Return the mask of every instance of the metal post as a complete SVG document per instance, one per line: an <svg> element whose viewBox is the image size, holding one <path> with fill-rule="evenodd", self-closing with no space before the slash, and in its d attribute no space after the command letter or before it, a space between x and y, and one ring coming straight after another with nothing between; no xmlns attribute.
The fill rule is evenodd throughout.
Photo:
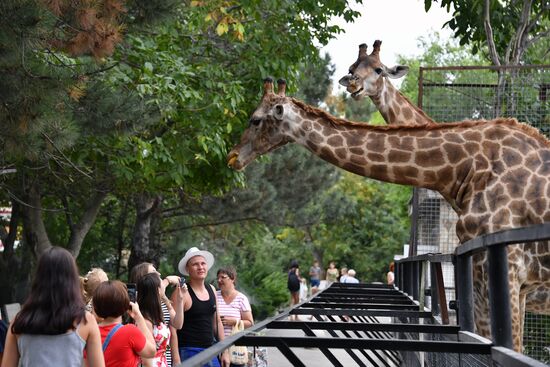
<svg viewBox="0 0 550 367"><path fill-rule="evenodd" d="M406 291L409 296L413 296L414 282L414 278L413 280L414 274L414 268L413 270L414 264L415 263L407 261L409 262L406 262L407 275L406 284Z"/></svg>
<svg viewBox="0 0 550 367"><path fill-rule="evenodd" d="M427 261L421 261L423 262L419 262L420 281L419 288L419 310L423 312L425 305L425 287L426 277L427 267L429 266L429 262Z"/></svg>
<svg viewBox="0 0 550 367"><path fill-rule="evenodd" d="M413 188L412 203L411 227L410 234L409 247L409 251L408 256L416 256L417 252L418 238L417 240L418 225L419 199L418 188Z"/></svg>
<svg viewBox="0 0 550 367"><path fill-rule="evenodd" d="M445 289L441 263L438 262L434 264L436 283L438 299L438 302L440 306L441 312L441 320L444 325L449 325L449 318L447 305Z"/></svg>
<svg viewBox="0 0 550 367"><path fill-rule="evenodd" d="M412 263L412 274L413 282L412 293L413 299L418 300L419 300L419 263L420 262L416 261Z"/></svg>
<svg viewBox="0 0 550 367"><path fill-rule="evenodd" d="M401 266L400 263L395 262L394 265L394 284L397 288L402 289L402 287L400 277L401 272L400 267Z"/></svg>
<svg viewBox="0 0 550 367"><path fill-rule="evenodd" d="M458 321L461 330L465 331L474 332L474 316L473 293L472 260L471 255L462 255L457 256L456 271L456 283L458 306Z"/></svg>
<svg viewBox="0 0 550 367"><path fill-rule="evenodd" d="M440 313L439 305L438 300L438 290L436 276L435 267L435 263L431 262L430 263L430 290L431 306L431 310L433 315L439 315Z"/></svg>
<svg viewBox="0 0 550 367"><path fill-rule="evenodd" d="M511 313L511 306L508 279L508 267L507 250L505 246L491 246L488 249L489 300L490 306L491 332L495 345L509 348L513 348Z"/></svg>

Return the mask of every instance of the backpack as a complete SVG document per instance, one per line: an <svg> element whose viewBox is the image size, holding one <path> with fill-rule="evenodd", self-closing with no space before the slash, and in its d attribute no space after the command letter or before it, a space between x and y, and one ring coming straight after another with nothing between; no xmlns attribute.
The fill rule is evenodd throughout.
<svg viewBox="0 0 550 367"><path fill-rule="evenodd" d="M289 290L295 292L299 291L300 287L300 280L296 274L295 271L291 270L290 272L289 270L288 277L287 286Z"/></svg>

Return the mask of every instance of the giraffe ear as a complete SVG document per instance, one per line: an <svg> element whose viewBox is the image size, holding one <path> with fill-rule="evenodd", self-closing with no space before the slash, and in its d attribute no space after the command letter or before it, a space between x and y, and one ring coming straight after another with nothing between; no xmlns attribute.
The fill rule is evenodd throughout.
<svg viewBox="0 0 550 367"><path fill-rule="evenodd" d="M394 79L399 78L407 74L410 67L401 65L398 65L391 68L384 67L384 70L385 69L383 74L388 77Z"/></svg>
<svg viewBox="0 0 550 367"><path fill-rule="evenodd" d="M284 113L284 109L283 105L279 104L276 104L274 108L274 117L278 120L282 120L283 118Z"/></svg>

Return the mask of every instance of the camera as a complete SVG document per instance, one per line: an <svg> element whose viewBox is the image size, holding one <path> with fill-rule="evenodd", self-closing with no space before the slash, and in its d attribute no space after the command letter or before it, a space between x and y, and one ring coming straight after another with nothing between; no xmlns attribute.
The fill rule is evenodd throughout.
<svg viewBox="0 0 550 367"><path fill-rule="evenodd" d="M182 287L184 286L182 285L184 285L186 281L184 277L180 277L179 282L179 286Z"/></svg>
<svg viewBox="0 0 550 367"><path fill-rule="evenodd" d="M131 302L136 302L137 298L137 288L135 283L128 283L127 286L127 290L129 298Z"/></svg>

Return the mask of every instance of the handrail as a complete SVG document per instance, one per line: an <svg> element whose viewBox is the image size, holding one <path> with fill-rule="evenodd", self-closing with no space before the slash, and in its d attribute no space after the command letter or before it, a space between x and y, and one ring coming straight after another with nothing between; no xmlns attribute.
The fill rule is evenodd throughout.
<svg viewBox="0 0 550 367"><path fill-rule="evenodd" d="M457 247L455 251L456 255L472 254L492 246L504 245L545 240L550 240L550 223L543 223L526 227L509 229L504 230L492 233L485 234L468 241Z"/></svg>
<svg viewBox="0 0 550 367"><path fill-rule="evenodd" d="M512 348L511 313L508 280L508 263L506 246L508 245L550 240L550 223L543 223L525 227L508 229L492 233L481 235L460 245L455 249L454 254L427 254L401 259L396 262L398 271L404 274L396 274L396 280L403 282L398 286L409 294L418 292L419 285L417 281L419 264L423 262L448 262L452 261L456 268L456 276L455 281L457 292L457 314L461 330L474 332L473 299L472 260L472 255L486 250L488 261L489 297L491 317L491 330L495 345ZM432 283L432 291L434 287Z"/></svg>

